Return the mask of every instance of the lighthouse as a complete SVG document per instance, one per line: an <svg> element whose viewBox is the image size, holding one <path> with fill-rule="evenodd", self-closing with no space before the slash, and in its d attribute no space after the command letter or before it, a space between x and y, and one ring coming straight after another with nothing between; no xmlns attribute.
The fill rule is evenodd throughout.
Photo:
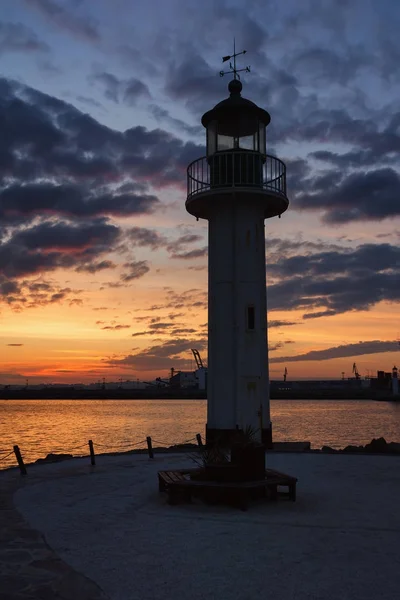
<svg viewBox="0 0 400 600"><path fill-rule="evenodd" d="M203 115L201 121L206 130L206 155L192 162L187 170L188 186L186 209L194 218L208 220L208 369L206 443L217 440L229 442L238 430L251 429L268 447L272 442L272 427L270 418L266 286L265 236L264 219L279 217L287 210L289 202L286 193L286 169L283 161L266 153L266 129L271 119L268 112L242 96L242 85L239 72L250 68L236 69L236 56L245 52L236 53L223 59L234 59L230 66L233 77L228 86L229 96Z"/></svg>

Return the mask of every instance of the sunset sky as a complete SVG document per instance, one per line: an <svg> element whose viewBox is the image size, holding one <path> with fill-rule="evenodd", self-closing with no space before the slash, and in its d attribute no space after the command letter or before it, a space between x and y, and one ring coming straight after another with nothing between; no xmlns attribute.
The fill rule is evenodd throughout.
<svg viewBox="0 0 400 600"><path fill-rule="evenodd" d="M362 376L400 366L400 246L400 66L400 3L396 0L201 0L1 0L0 20L0 384L29 382L70 382L165 377L170 368L194 368L190 348L197 348L207 360L207 221L197 221L185 211L187 164L205 154L205 132L200 123L202 114L228 95L229 77L219 78L223 56L232 52L234 34L237 50L248 50L240 66L251 65L251 73L242 76L243 94L270 112L272 120L267 130L268 152L286 161L290 207L282 218L266 221L270 378L280 379L286 365L289 379L349 377L355 361Z"/></svg>

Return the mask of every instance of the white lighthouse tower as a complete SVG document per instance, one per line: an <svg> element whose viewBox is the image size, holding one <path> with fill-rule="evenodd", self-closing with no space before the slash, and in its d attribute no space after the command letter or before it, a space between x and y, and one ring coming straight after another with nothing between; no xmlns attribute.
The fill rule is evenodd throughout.
<svg viewBox="0 0 400 600"><path fill-rule="evenodd" d="M266 128L270 121L269 113L241 96L242 87L234 59L244 51L222 59L233 59L235 64L231 67L234 78L227 86L231 95L202 116L202 123L207 133L206 156L193 161L188 168L188 191L186 206L188 212L198 218L208 219L209 226L208 350L208 402L206 435L208 443L216 438L228 440L238 431L251 427L268 446L272 442L272 431L270 418L267 329L265 244L264 219L281 215L289 207L286 192L286 169L284 163L277 158L266 154Z"/></svg>

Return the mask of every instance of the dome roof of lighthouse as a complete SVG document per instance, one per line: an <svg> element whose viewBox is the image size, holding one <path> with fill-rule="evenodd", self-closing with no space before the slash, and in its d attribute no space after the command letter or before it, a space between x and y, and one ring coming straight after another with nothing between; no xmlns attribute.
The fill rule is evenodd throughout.
<svg viewBox="0 0 400 600"><path fill-rule="evenodd" d="M229 83L228 88L230 92L230 96L217 104L214 108L204 114L201 121L204 127L208 126L210 122L217 121L219 129L225 130L239 127L240 131L239 135L244 135L243 128L250 134L257 129L260 121L266 126L270 123L271 118L268 112L260 108L253 102L241 96L242 85L239 80L235 79Z"/></svg>

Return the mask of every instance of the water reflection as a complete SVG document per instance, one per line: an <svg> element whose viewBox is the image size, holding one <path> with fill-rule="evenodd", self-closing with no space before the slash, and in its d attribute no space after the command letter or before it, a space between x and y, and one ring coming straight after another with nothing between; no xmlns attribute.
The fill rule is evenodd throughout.
<svg viewBox="0 0 400 600"><path fill-rule="evenodd" d="M139 447L145 447L145 438L149 434L155 441L154 445L168 445L185 441L195 437L196 433L204 434L206 415L206 400L1 400L0 405L0 450L11 450L14 444L19 444L26 462L31 462L52 452L87 453L87 440L93 439L98 452L125 450L135 444ZM365 444L375 437L384 436L387 441L400 441L400 404L369 401L340 401L274 400L271 404L274 437L275 441L310 441L314 449L326 445L338 448L350 444ZM14 455L2 461L0 456L0 469L16 464Z"/></svg>

